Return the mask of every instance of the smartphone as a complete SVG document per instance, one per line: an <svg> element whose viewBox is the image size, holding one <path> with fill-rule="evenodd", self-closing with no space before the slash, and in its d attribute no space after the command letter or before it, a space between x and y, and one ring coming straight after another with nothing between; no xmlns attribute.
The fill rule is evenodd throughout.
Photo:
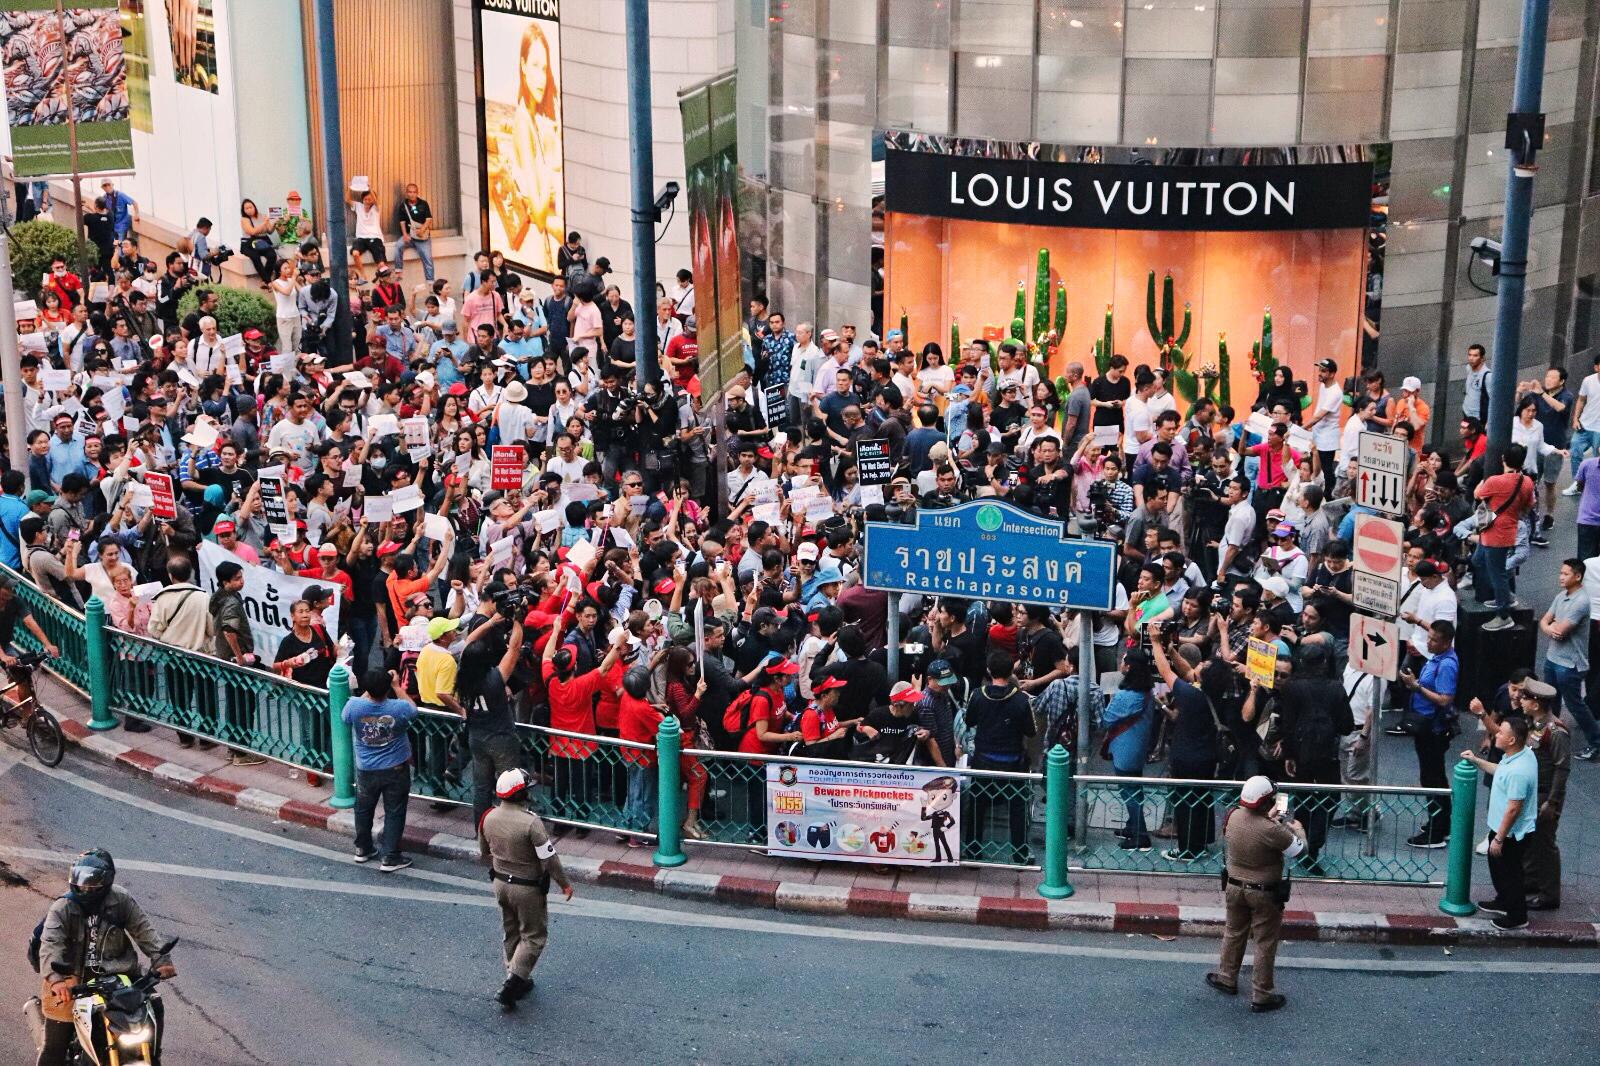
<svg viewBox="0 0 1600 1066"><path fill-rule="evenodd" d="M69 531L66 539L70 542L74 542L80 540L81 532L75 529Z"/></svg>
<svg viewBox="0 0 1600 1066"><path fill-rule="evenodd" d="M1280 792L1277 796L1274 805L1274 811L1276 816L1281 818L1287 815L1289 801L1289 797L1287 793Z"/></svg>

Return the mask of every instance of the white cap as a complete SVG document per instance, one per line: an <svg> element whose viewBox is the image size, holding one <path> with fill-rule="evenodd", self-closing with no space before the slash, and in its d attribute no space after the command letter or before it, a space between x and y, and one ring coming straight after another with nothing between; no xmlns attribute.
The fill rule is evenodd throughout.
<svg viewBox="0 0 1600 1066"><path fill-rule="evenodd" d="M808 541L800 545L797 550L796 555L798 559L808 559L814 561L818 559L819 555L819 550L816 543Z"/></svg>
<svg viewBox="0 0 1600 1066"><path fill-rule="evenodd" d="M1241 805L1253 808L1257 807L1268 797L1276 792L1276 787L1270 779L1264 776L1258 775L1248 779L1241 788L1240 799Z"/></svg>
<svg viewBox="0 0 1600 1066"><path fill-rule="evenodd" d="M519 767L502 772L496 780L495 794L500 798L510 798L529 786L529 775Z"/></svg>
<svg viewBox="0 0 1600 1066"><path fill-rule="evenodd" d="M1420 392L1422 384L1419 378L1415 376L1408 376L1403 379L1400 387L1402 391L1415 392Z"/></svg>
<svg viewBox="0 0 1600 1066"><path fill-rule="evenodd" d="M1280 600L1287 600L1289 595L1289 587L1287 581L1282 576L1274 574L1261 579L1258 583L1263 591L1270 592Z"/></svg>

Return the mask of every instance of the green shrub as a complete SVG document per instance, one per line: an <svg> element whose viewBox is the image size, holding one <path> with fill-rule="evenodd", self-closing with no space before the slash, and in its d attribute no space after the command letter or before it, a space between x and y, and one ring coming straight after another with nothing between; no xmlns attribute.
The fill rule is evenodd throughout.
<svg viewBox="0 0 1600 1066"><path fill-rule="evenodd" d="M49 269L52 259L58 256L65 258L73 270L82 276L91 258L86 245L76 240L71 229L46 220L36 219L13 226L10 231L10 246L14 287L18 299L37 298L42 277Z"/></svg>
<svg viewBox="0 0 1600 1066"><path fill-rule="evenodd" d="M195 310L202 292L214 289L218 293L219 303L215 314L220 335L228 336L253 327L260 330L268 339L276 336L275 307L273 302L260 293L222 286L202 285L192 287L181 297L178 308L179 320Z"/></svg>

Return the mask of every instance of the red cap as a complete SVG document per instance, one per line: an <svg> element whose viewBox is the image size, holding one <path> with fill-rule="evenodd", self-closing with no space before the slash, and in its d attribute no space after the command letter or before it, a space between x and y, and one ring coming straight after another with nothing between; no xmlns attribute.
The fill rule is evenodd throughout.
<svg viewBox="0 0 1600 1066"><path fill-rule="evenodd" d="M466 396L468 391L464 383L458 381L451 384L446 391L446 395L457 396Z"/></svg>
<svg viewBox="0 0 1600 1066"><path fill-rule="evenodd" d="M400 552L402 546L397 542L391 540L382 542L377 549L377 556L383 556L397 554Z"/></svg>
<svg viewBox="0 0 1600 1066"><path fill-rule="evenodd" d="M669 595L675 590L675 583L673 579L669 577L660 579L653 584L652 591L658 595Z"/></svg>
<svg viewBox="0 0 1600 1066"><path fill-rule="evenodd" d="M232 520L224 519L219 519L213 524L212 534L231 533L236 532L236 528L235 524Z"/></svg>
<svg viewBox="0 0 1600 1066"><path fill-rule="evenodd" d="M264 335L259 329L253 327L242 332L242 339L247 340L251 340L262 339Z"/></svg>
<svg viewBox="0 0 1600 1066"><path fill-rule="evenodd" d="M812 688L814 694L845 687L847 683L844 679L834 676L829 676L820 681L813 684Z"/></svg>
<svg viewBox="0 0 1600 1066"><path fill-rule="evenodd" d="M800 667L793 661L785 657L781 657L764 666L764 672L770 674L793 675L798 673Z"/></svg>
<svg viewBox="0 0 1600 1066"><path fill-rule="evenodd" d="M890 696L891 702L917 702L922 698L923 693L907 682L899 682L895 687Z"/></svg>

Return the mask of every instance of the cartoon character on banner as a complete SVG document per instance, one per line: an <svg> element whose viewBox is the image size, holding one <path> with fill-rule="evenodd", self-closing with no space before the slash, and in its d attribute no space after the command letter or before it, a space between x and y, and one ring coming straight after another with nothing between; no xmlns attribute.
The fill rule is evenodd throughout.
<svg viewBox="0 0 1600 1066"><path fill-rule="evenodd" d="M955 824L955 817L948 811L956 800L959 786L957 780L950 776L941 776L931 780L923 786L924 796L919 819L928 823L934 846L934 862L956 862L955 858L945 833Z"/></svg>

